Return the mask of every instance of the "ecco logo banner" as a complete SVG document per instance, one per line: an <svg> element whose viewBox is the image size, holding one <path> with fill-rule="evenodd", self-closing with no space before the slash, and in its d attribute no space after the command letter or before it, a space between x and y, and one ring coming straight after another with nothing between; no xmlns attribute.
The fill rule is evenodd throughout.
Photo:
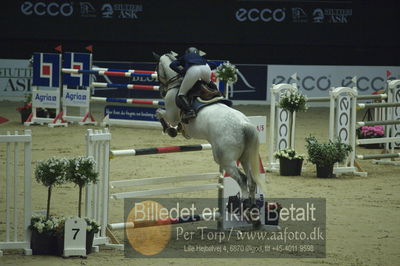
<svg viewBox="0 0 400 266"><path fill-rule="evenodd" d="M72 15L74 11L73 7L71 2L62 3L52 2L48 3L42 2L35 2L25 1L21 6L21 12L25 15L29 16L30 15L45 16L43 15L56 16L61 16L68 17Z"/></svg>
<svg viewBox="0 0 400 266"><path fill-rule="evenodd" d="M272 9L268 8L261 9L255 8L240 8L236 11L235 16L236 20L240 22L247 22L245 21L254 22L282 22L286 19L286 14L285 9L281 8Z"/></svg>
<svg viewBox="0 0 400 266"><path fill-rule="evenodd" d="M299 89L309 97L319 97L328 96L329 89L333 87L353 87L354 85L352 79L356 76L357 82L356 87L361 94L370 94L374 92L385 88L385 84L387 79L391 80L399 77L400 73L400 67L396 66L318 66L280 65L268 65L268 80L267 85L268 91L272 86L272 84L287 83L297 83ZM295 80L291 77L295 73L297 73L297 80ZM386 74L390 72L390 76Z"/></svg>

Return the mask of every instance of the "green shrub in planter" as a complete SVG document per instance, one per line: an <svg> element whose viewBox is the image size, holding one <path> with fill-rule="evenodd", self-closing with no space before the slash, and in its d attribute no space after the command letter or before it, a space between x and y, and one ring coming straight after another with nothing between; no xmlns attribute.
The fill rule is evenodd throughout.
<svg viewBox="0 0 400 266"><path fill-rule="evenodd" d="M334 164L338 162L343 162L347 157L352 150L352 147L349 145L344 143L338 138L334 141L330 141L327 143L319 143L314 136L306 137L306 146L308 153L308 160L317 166L317 169L323 167L330 169L332 169Z"/></svg>

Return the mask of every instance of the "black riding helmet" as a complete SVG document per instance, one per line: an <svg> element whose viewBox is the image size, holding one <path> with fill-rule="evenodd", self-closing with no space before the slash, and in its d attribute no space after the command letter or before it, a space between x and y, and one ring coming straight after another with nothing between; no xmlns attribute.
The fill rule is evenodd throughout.
<svg viewBox="0 0 400 266"><path fill-rule="evenodd" d="M199 50L195 47L189 47L185 52L186 54L190 53L194 53L199 54Z"/></svg>

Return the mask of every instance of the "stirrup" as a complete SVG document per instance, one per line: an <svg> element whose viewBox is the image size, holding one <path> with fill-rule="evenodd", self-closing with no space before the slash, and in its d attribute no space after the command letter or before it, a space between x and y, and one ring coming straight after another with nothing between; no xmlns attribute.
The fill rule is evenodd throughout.
<svg viewBox="0 0 400 266"><path fill-rule="evenodd" d="M183 111L181 114L181 118L182 122L187 124L189 121L191 119L196 117L196 114L194 110L191 110L187 112Z"/></svg>

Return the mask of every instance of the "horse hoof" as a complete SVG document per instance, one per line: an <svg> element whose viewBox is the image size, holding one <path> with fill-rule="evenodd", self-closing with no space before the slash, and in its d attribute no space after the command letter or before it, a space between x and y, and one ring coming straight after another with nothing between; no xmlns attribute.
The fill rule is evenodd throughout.
<svg viewBox="0 0 400 266"><path fill-rule="evenodd" d="M170 127L166 129L166 133L171 137L173 138L177 136L178 133L176 129L172 127Z"/></svg>

